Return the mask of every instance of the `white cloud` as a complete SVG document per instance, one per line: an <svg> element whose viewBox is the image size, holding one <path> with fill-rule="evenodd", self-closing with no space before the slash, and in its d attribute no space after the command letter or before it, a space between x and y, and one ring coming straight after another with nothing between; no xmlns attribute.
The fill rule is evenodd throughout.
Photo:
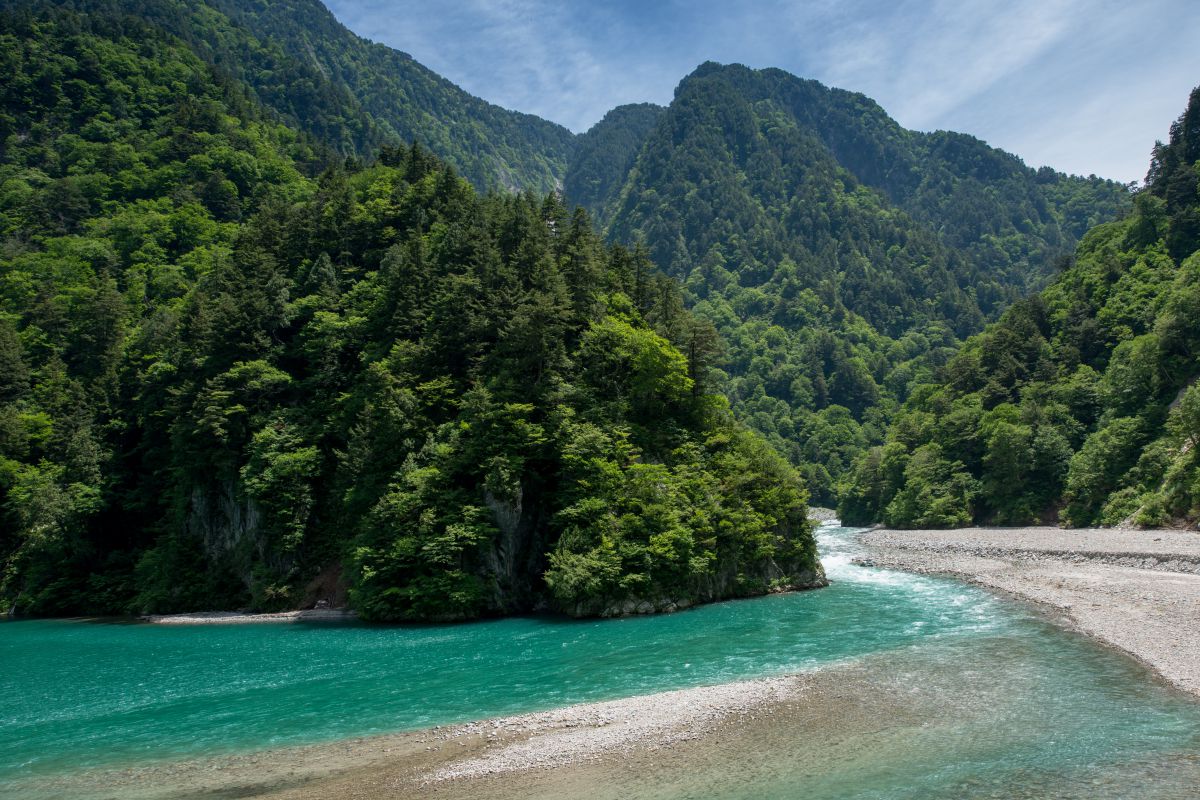
<svg viewBox="0 0 1200 800"><path fill-rule="evenodd" d="M677 82L702 61L742 62L756 67L771 66L869 95L908 128L961 130L1018 153L1027 163L1130 180L1143 175L1150 147L1186 102L1187 91L1200 80L1200 6L1192 0L1012 0L1004 4L981 0L750 0L733 4L723 0L614 0L605 4L573 0L444 0L435 5L414 0L326 0L337 16L356 32L405 51L470 92L498 104L551 119L583 131L615 105L628 102L668 102Z"/></svg>
<svg viewBox="0 0 1200 800"><path fill-rule="evenodd" d="M823 65L827 79L838 86L893 100L886 107L905 125L921 128L933 127L942 116L977 97L1005 77L1020 71L1067 35L1072 4L1064 0L1026 0L981 8L973 4L942 0L932 4L904 3L887 16L858 22L832 32Z"/></svg>

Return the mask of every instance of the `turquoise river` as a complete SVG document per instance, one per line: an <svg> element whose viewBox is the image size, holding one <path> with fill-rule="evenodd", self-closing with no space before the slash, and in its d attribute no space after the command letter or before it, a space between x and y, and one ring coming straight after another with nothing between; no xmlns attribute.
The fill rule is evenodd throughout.
<svg viewBox="0 0 1200 800"><path fill-rule="evenodd" d="M785 735L768 744L773 753L730 784L715 781L685 796L783 798L1059 797L1200 797L1200 703L1163 685L1133 660L1055 626L1027 607L951 580L855 566L856 530L824 526L818 533L832 586L823 590L716 604L672 615L600 621L531 616L459 625L390 627L344 624L292 624L165 626L108 621L20 621L0 623L0 797L38 797L42 781L74 772L387 733L578 703L776 674L860 666L872 680L918 698L928 717L889 740L887 720L880 720L878 743L867 761L860 754L805 767L803 792L796 783L804 755Z"/></svg>

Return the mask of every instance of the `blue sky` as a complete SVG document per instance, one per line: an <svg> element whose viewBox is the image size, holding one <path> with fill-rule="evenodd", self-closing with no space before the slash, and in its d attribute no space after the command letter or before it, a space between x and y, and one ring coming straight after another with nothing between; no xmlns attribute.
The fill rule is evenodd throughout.
<svg viewBox="0 0 1200 800"><path fill-rule="evenodd" d="M706 60L772 67L872 96L904 126L920 130L949 129L970 133L1020 156L1029 164L1129 181L1144 178L1151 147L1183 109L1189 90L1200 83L1200 0L811 0L805 3L782 0L590 0L324 0L339 19L358 34L400 49L474 94L505 107L535 114L584 131L615 105L633 102L668 103L680 79Z"/></svg>

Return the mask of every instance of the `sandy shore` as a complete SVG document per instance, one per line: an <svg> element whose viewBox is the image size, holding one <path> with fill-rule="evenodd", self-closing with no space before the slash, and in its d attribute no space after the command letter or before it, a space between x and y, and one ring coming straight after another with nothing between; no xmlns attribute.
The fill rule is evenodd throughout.
<svg viewBox="0 0 1200 800"><path fill-rule="evenodd" d="M792 709L814 683L819 694L846 694L834 669L824 675L784 676L672 691L392 735L363 737L324 744L87 772L40 783L28 795L123 799L267 797L294 800L325 798L498 797L557 796L561 788L596 770L621 772L629 759L644 759L689 744L707 748L724 732L731 736L746 725Z"/></svg>
<svg viewBox="0 0 1200 800"><path fill-rule="evenodd" d="M861 538L871 553L861 563L924 573L950 575L1051 607L1082 632L1135 656L1178 687L1200 696L1200 533L1170 530L1144 530L1031 528L991 529L972 528L955 530L873 531Z"/></svg>
<svg viewBox="0 0 1200 800"><path fill-rule="evenodd" d="M155 624L176 625L231 624L276 622L286 623L307 621L312 622L327 621L331 622L350 621L357 618L353 611L338 609L306 609L302 610L268 613L218 612L202 612L166 615L148 615L139 618L143 621Z"/></svg>

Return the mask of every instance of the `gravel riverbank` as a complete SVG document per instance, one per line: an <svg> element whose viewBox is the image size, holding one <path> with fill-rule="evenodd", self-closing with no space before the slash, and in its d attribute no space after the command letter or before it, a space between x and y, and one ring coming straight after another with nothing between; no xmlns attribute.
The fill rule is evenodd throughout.
<svg viewBox="0 0 1200 800"><path fill-rule="evenodd" d="M677 690L397 734L357 738L322 744L77 773L15 787L18 796L34 798L71 797L81 800L161 800L177 798L220 800L253 796L281 800L324 800L328 798L496 798L557 797L564 784L596 770L619 772L632 760L670 759L689 747L707 748L723 736L726 740L755 725L807 705L807 715L824 707L821 698L856 697L848 683L861 679L861 666L844 671L837 669ZM577 796L587 795L576 786L569 791Z"/></svg>
<svg viewBox="0 0 1200 800"><path fill-rule="evenodd" d="M1053 608L1077 629L1136 657L1176 686L1200 696L1200 533L1172 530L1072 529L1033 527L1029 528L976 528L953 530L875 530L861 537L869 552L859 563L924 573L950 575Z"/></svg>
<svg viewBox="0 0 1200 800"><path fill-rule="evenodd" d="M786 676L672 691L570 707L459 726L448 735L452 739L482 735L492 739L504 734L537 734L437 770L428 777L431 782L553 767L593 760L608 754L639 748L655 748L697 738L712 730L713 724L732 715L753 715L756 709L787 702L799 696L804 682L800 676Z"/></svg>
<svg viewBox="0 0 1200 800"><path fill-rule="evenodd" d="M272 613L217 612L202 612L166 615L149 615L141 617L142 621L155 624L173 625L240 624L263 623L320 622L327 621L331 622L350 621L357 619L357 615L352 611L340 609L307 609Z"/></svg>

